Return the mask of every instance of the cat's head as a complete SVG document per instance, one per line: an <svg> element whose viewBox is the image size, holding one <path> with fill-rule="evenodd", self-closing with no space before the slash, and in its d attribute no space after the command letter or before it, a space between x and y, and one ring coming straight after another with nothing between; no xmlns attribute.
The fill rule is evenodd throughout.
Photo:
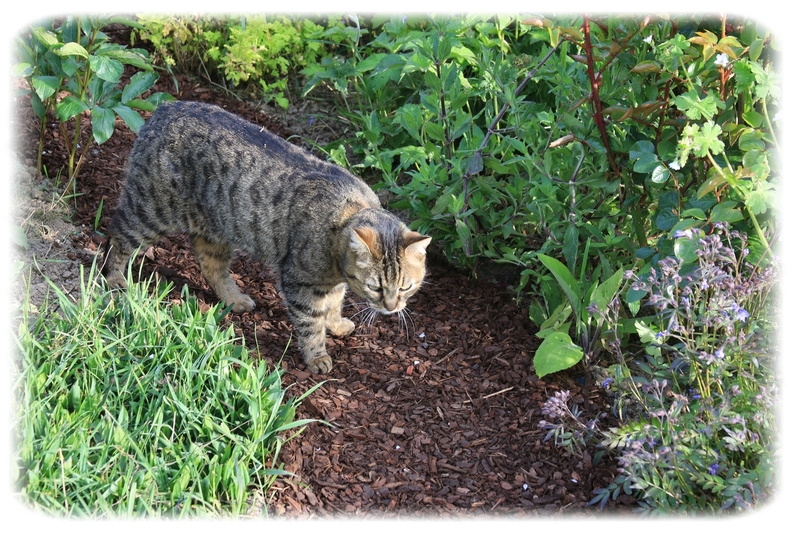
<svg viewBox="0 0 800 533"><path fill-rule="evenodd" d="M345 273L350 289L366 300L371 308L385 314L400 312L406 305L408 299L417 292L421 285L426 272L425 265L426 249L432 238L410 230L400 223L356 226L350 230L350 238L345 268Z"/></svg>

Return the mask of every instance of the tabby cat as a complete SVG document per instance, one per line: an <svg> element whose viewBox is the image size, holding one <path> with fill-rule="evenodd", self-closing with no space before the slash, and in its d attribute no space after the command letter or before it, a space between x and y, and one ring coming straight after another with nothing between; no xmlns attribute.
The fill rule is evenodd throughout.
<svg viewBox="0 0 800 533"><path fill-rule="evenodd" d="M295 337L309 370L326 374L333 366L325 347L325 331L338 336L352 333L355 324L340 314L347 287L363 298L376 313L400 313L424 280L426 248L432 239L410 229L396 217L381 208L379 200L367 184L340 167L324 161L259 127L218 107L196 102L162 103L141 130L129 156L126 182L109 228L110 238L103 272L112 287L126 287L123 271L135 249L144 249L166 235L187 232L204 276L218 297L237 312L253 310L255 303L238 289L228 270L233 249L244 249L277 270L280 290L295 330Z"/></svg>

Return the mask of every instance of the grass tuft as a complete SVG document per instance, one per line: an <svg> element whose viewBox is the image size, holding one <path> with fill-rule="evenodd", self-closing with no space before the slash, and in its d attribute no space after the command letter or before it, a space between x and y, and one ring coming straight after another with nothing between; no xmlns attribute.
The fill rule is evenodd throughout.
<svg viewBox="0 0 800 533"><path fill-rule="evenodd" d="M295 407L317 387L296 398L286 399L279 368L269 371L264 361L253 361L231 327L224 329L219 324L228 311L213 305L205 314L184 288L182 303L171 305L165 300L170 288L166 283L153 288L153 279L140 283L130 281L127 291L107 291L94 265L87 274L81 270L82 290L76 302L49 281L59 311L45 304L36 317L31 316L27 301L21 306L16 341L14 376L14 458L17 466L14 483L23 501L38 509L57 516L235 516L248 512L248 499L256 495L265 498L277 475L291 475L276 464L281 445L313 420L295 420Z"/></svg>

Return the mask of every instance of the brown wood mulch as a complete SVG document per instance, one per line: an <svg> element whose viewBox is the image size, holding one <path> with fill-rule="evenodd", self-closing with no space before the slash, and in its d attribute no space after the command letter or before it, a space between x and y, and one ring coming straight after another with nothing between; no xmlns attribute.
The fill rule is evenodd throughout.
<svg viewBox="0 0 800 533"><path fill-rule="evenodd" d="M252 312L227 318L246 339L252 353L285 368L284 383L295 397L322 380L326 382L303 403L297 416L325 420L329 425L315 422L283 446L279 461L297 477L280 478L266 497L269 515L294 518L344 516L518 516L596 514L630 510L635 503L624 496L601 511L587 504L596 488L606 487L617 473L613 459L606 456L594 467L589 451L574 457L544 438L546 432L538 427L543 402L558 389L567 389L588 418L609 407L603 390L580 372L564 372L538 380L530 364L539 341L525 310L518 307L506 287L473 279L431 257L427 284L409 305L414 326L404 331L396 319L381 317L370 327L363 325L347 338L328 340L335 367L329 375L311 375L290 343L291 326L275 288L274 277L264 266L238 252L231 266L236 278L258 305ZM83 247L97 251L117 200L126 157L136 136L120 123L110 141L90 149L80 177L77 219L84 231L74 239ZM204 305L218 301L205 284L184 236L162 240L145 254L144 274L154 272L175 284L175 299L185 283ZM246 103L230 99L183 77L178 98L211 101L281 134L284 126L268 123ZM28 164L34 163L38 125L25 99L17 100L17 151ZM63 165L65 156L55 128L48 128L45 162L51 171ZM164 79L158 89L174 93L173 81ZM93 228L101 198L104 204L97 233ZM354 299L350 299L352 315L360 308Z"/></svg>

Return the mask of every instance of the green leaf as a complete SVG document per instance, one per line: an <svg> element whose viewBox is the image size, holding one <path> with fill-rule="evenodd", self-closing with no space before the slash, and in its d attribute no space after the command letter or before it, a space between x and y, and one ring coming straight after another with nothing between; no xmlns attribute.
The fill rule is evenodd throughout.
<svg viewBox="0 0 800 533"><path fill-rule="evenodd" d="M697 260L696 252L699 236L690 238L681 237L675 240L673 249L676 257L681 260L686 264L690 264Z"/></svg>
<svg viewBox="0 0 800 533"><path fill-rule="evenodd" d="M70 95L61 100L56 107L56 114L59 121L64 122L89 109L88 105L81 101L77 98Z"/></svg>
<svg viewBox="0 0 800 533"><path fill-rule="evenodd" d="M61 79L55 76L33 76L30 81L32 86L39 98L43 101L50 97L58 90L61 85Z"/></svg>
<svg viewBox="0 0 800 533"><path fill-rule="evenodd" d="M669 169L664 165L659 163L659 165L654 168L651 175L651 179L654 183L659 184L666 182L669 179L670 175Z"/></svg>
<svg viewBox="0 0 800 533"><path fill-rule="evenodd" d="M158 79L158 75L153 72L138 72L131 77L130 81L123 89L121 102L124 104L136 98L146 91L149 90Z"/></svg>
<svg viewBox="0 0 800 533"><path fill-rule="evenodd" d="M702 117L710 121L716 114L718 108L724 108L723 102L718 98L714 92L710 92L702 101L694 88L681 95L675 99L675 104L680 110L685 112L687 117L692 120L698 120Z"/></svg>
<svg viewBox="0 0 800 533"><path fill-rule="evenodd" d="M576 316L581 316L582 312L582 300L580 296L580 290L577 282L565 265L556 259L541 253L536 256L553 275L567 298Z"/></svg>
<svg viewBox="0 0 800 533"><path fill-rule="evenodd" d="M138 133L140 129L144 124L145 122L139 114L128 106L122 104L118 104L112 108L114 112L122 118L125 123L134 133Z"/></svg>
<svg viewBox="0 0 800 533"><path fill-rule="evenodd" d="M750 60L755 61L759 58L762 52L764 43L763 39L758 38L752 41L750 44L749 56Z"/></svg>
<svg viewBox="0 0 800 533"><path fill-rule="evenodd" d="M84 47L79 44L75 42L70 42L65 44L61 47L53 50L54 53L62 57L67 56L77 56L85 59L89 58L89 54Z"/></svg>
<svg viewBox="0 0 800 533"><path fill-rule="evenodd" d="M90 69L101 79L113 83L119 82L124 70L123 64L115 59L107 57L94 55L89 58Z"/></svg>
<svg viewBox="0 0 800 533"><path fill-rule="evenodd" d="M537 350L533 359L533 364L537 375L540 379L545 376L571 367L581 361L584 356L583 352L579 346L575 345L567 334L560 332L553 332L545 338Z"/></svg>
<svg viewBox="0 0 800 533"><path fill-rule="evenodd" d="M114 132L115 118L115 114L112 110L103 108L98 106L92 108L91 116L92 114L92 131L94 139L98 144L102 144L108 140Z"/></svg>
<svg viewBox="0 0 800 533"><path fill-rule="evenodd" d="M744 218L740 210L733 207L737 203L732 201L723 202L715 206L712 209L709 219L709 223L720 222L727 222L731 223L739 221Z"/></svg>
<svg viewBox="0 0 800 533"><path fill-rule="evenodd" d="M601 310L605 310L608 306L618 291L622 281L624 270L620 267L613 275L603 282L598 285L592 293L590 297L590 302L594 302Z"/></svg>
<svg viewBox="0 0 800 533"><path fill-rule="evenodd" d="M693 150L695 154L701 157L706 157L710 153L715 155L720 153L724 150L725 146L723 142L718 138L722 133L721 127L712 121L705 122L695 138L695 146Z"/></svg>

